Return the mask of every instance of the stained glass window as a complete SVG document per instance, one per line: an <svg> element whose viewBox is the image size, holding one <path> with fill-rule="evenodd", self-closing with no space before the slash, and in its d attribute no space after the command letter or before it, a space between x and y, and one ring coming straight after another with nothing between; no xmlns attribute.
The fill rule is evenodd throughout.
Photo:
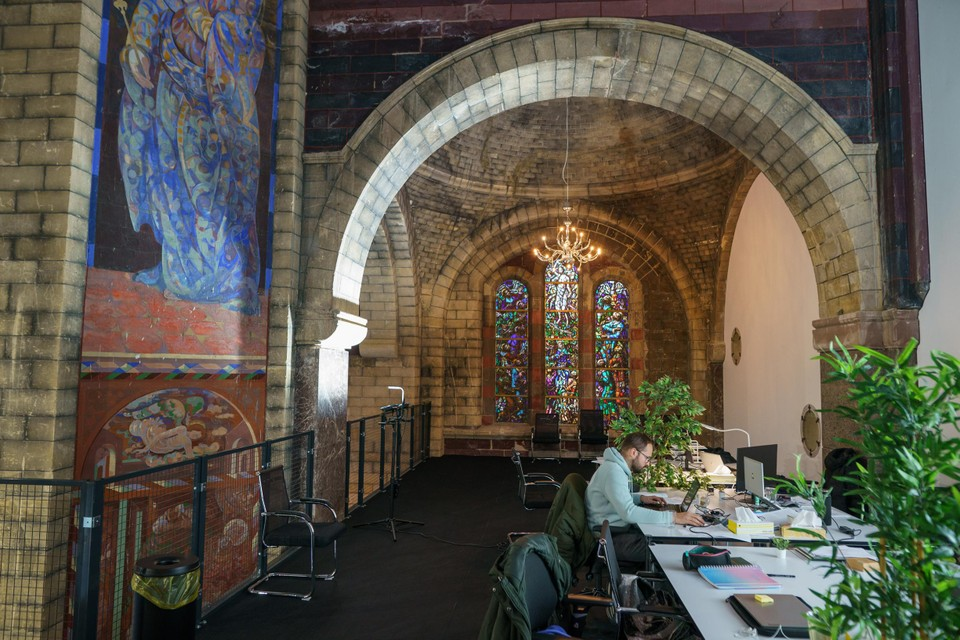
<svg viewBox="0 0 960 640"><path fill-rule="evenodd" d="M596 322L595 385L599 406L602 410L607 421L618 416L621 409L629 405L629 331L628 318L629 302L627 289L621 282L609 280L603 282L597 287L595 295Z"/></svg>
<svg viewBox="0 0 960 640"><path fill-rule="evenodd" d="M576 421L579 411L579 356L578 307L579 275L577 265L556 261L548 265L545 274L545 319L545 405L548 413L558 414L561 423L571 423Z"/></svg>
<svg viewBox="0 0 960 640"><path fill-rule="evenodd" d="M506 280L497 288L495 302L496 313L495 344L495 394L496 418L497 422L522 423L527 422L528 410L528 363L529 359L528 338L528 321L529 293L525 284L517 280Z"/></svg>

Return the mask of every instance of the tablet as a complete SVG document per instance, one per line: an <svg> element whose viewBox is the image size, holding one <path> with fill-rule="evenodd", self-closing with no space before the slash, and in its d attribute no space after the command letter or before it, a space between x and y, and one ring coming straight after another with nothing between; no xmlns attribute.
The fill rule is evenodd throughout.
<svg viewBox="0 0 960 640"><path fill-rule="evenodd" d="M787 594L766 594L773 602L765 604L757 600L754 594L737 594L730 596L727 600L742 619L759 634L766 636L780 635L790 637L809 638L809 625L806 615L812 608L798 596Z"/></svg>

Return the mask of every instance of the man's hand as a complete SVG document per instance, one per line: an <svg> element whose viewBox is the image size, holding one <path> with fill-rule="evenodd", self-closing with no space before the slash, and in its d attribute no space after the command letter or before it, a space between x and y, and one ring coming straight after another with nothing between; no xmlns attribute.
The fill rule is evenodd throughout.
<svg viewBox="0 0 960 640"><path fill-rule="evenodd" d="M705 523L701 516L694 512L679 512L674 514L674 520L675 524L694 526L703 526Z"/></svg>
<svg viewBox="0 0 960 640"><path fill-rule="evenodd" d="M662 506L666 504L666 501L662 497L654 496L645 496L640 497L641 504L652 506Z"/></svg>

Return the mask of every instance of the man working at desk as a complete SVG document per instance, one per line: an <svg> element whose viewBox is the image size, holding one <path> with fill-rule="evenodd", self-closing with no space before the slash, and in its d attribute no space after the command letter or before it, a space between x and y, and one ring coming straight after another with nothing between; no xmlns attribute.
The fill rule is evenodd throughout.
<svg viewBox="0 0 960 640"><path fill-rule="evenodd" d="M642 563L646 559L647 539L636 525L643 524L674 524L702 526L704 522L698 514L689 512L657 511L643 506L655 507L664 505L665 501L659 497L638 495L633 493L632 475L641 471L648 463L653 454L654 444L644 433L633 433L626 436L618 449L611 447L605 450L602 463L593 476L586 490L585 503L589 525L595 530L599 530L604 520L608 520L614 535L613 540L618 559L629 562Z"/></svg>

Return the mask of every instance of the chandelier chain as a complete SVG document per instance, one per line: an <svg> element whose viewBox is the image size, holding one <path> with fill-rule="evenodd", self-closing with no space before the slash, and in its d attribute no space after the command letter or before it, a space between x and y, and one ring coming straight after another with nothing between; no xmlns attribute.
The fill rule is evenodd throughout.
<svg viewBox="0 0 960 640"><path fill-rule="evenodd" d="M569 157L569 98L565 102L565 132L566 136L564 161L561 174L564 185L564 199L562 207L564 214L564 224L558 228L555 246L551 246L547 241L546 236L542 237L543 249L534 248L533 252L538 259L545 262L552 262L560 260L568 264L589 262L599 258L602 249L592 246L588 236L582 231L578 232L576 228L572 226L570 215L572 209L569 198L569 184L566 174Z"/></svg>

